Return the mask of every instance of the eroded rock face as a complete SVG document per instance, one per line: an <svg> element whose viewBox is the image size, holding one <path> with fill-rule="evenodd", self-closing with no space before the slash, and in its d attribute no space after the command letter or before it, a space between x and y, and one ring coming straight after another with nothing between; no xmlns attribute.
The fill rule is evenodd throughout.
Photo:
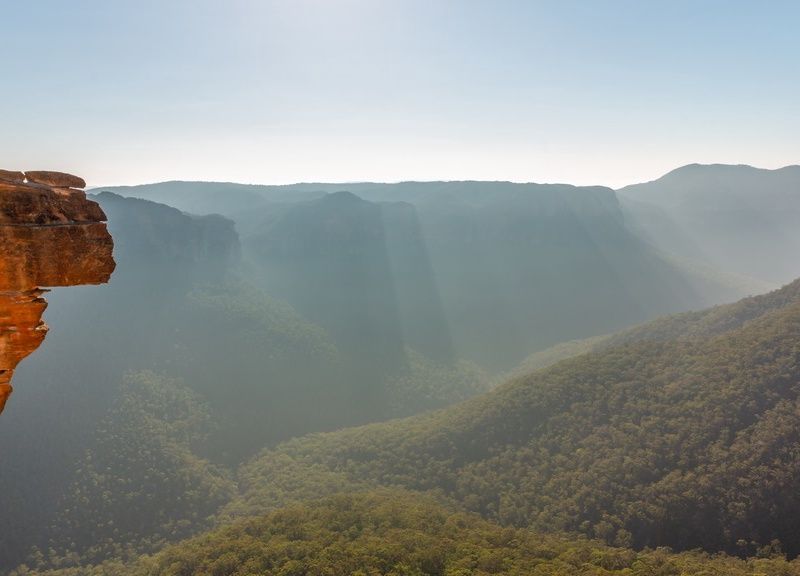
<svg viewBox="0 0 800 576"><path fill-rule="evenodd" d="M112 257L113 242L104 222L87 224L7 226L0 224L0 290L27 290L42 286L51 287L105 283L115 267ZM0 202L3 197L0 191Z"/></svg>
<svg viewBox="0 0 800 576"><path fill-rule="evenodd" d="M84 191L68 188L53 188L39 184L5 182L0 179L0 225L33 225L76 224L106 221L105 214L96 202L88 201Z"/></svg>
<svg viewBox="0 0 800 576"><path fill-rule="evenodd" d="M16 171L0 170L0 180L3 181L18 183L23 183L25 180L25 174L22 172Z"/></svg>
<svg viewBox="0 0 800 576"><path fill-rule="evenodd" d="M58 187L75 188L82 189L86 187L86 183L82 178L72 175L64 173L51 171L26 171L25 175L28 182L33 183L42 184L47 186Z"/></svg>
<svg viewBox="0 0 800 576"><path fill-rule="evenodd" d="M12 392L11 379L18 364L42 344L48 329L42 318L47 305L42 287L50 287L106 283L115 268L113 257L113 241L106 227L104 213L96 203L87 199L83 190L67 188L71 186L86 186L82 179L66 174L51 172L22 173L0 170L0 414Z"/></svg>
<svg viewBox="0 0 800 576"><path fill-rule="evenodd" d="M45 337L48 328L42 319L42 315L47 306L46 301L41 296L43 290L31 290L23 292L0 292L0 413L1 413L12 390L11 381L14 370L18 363L40 346Z"/></svg>

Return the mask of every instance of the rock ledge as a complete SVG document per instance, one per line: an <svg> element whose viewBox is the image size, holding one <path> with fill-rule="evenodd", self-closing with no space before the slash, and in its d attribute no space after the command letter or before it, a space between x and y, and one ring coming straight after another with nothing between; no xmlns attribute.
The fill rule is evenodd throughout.
<svg viewBox="0 0 800 576"><path fill-rule="evenodd" d="M48 287L106 283L115 268L113 257L113 240L106 227L106 216L98 204L88 199L83 189L86 184L82 178L64 173L43 171L23 172L0 170L0 293L0 413L12 392L11 380L17 364L40 346L48 329L41 317L47 305L41 287Z"/></svg>

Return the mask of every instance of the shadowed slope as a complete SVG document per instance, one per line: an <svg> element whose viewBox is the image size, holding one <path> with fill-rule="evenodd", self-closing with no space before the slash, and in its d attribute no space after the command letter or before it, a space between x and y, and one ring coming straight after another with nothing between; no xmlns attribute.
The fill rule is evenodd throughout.
<svg viewBox="0 0 800 576"><path fill-rule="evenodd" d="M245 497L232 511L257 509L306 495L302 475L314 479L313 491L338 490L349 481L358 485L396 485L441 493L466 508L507 524L582 531L611 541L631 541L635 544L752 552L749 542L765 544L777 538L792 555L800 550L798 515L800 508L800 455L796 450L800 426L800 280L779 291L697 316L651 324L652 335L564 362L506 384L487 395L430 415L297 440L257 459L244 470Z"/></svg>
<svg viewBox="0 0 800 576"><path fill-rule="evenodd" d="M662 249L686 257L703 260L724 271L750 276L763 281L785 282L800 275L800 225L800 166L789 166L775 170L766 170L744 165L702 165L694 164L677 169L654 181L622 188L618 192L630 213L644 222L650 221L649 231L654 242ZM655 210L662 212L659 218L652 215Z"/></svg>

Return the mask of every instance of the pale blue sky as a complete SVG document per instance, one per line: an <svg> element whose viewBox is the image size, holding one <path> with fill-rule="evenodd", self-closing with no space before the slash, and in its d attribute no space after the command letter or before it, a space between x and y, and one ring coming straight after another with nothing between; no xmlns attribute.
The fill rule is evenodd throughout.
<svg viewBox="0 0 800 576"><path fill-rule="evenodd" d="M92 184L139 183L170 179L222 180L264 183L423 179L480 179L618 185L652 179L677 166L693 162L747 163L769 168L800 162L800 2L793 0L555 0L551 1L471 0L2 0L3 29L0 33L0 169L62 169L81 174Z"/></svg>

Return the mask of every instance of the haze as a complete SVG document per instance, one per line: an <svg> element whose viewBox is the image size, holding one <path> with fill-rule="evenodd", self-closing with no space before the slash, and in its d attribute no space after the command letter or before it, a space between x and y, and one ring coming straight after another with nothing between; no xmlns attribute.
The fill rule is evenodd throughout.
<svg viewBox="0 0 800 576"><path fill-rule="evenodd" d="M0 457L0 576L589 576L800 576L800 93L797 1L675 0L232 0L45 0L4 3L0 51Z"/></svg>
<svg viewBox="0 0 800 576"><path fill-rule="evenodd" d="M51 1L6 3L0 54L5 79L0 101L4 116L0 154L9 166L50 168L81 173L91 185L129 184L179 179L261 183L480 179L608 185L614 187L653 179L675 167L690 163L746 163L770 169L797 162L799 125L796 27L800 5L791 1L753 2L716 0L656 2L620 1L565 2L362 0L116 2L85 0L67 2Z"/></svg>

